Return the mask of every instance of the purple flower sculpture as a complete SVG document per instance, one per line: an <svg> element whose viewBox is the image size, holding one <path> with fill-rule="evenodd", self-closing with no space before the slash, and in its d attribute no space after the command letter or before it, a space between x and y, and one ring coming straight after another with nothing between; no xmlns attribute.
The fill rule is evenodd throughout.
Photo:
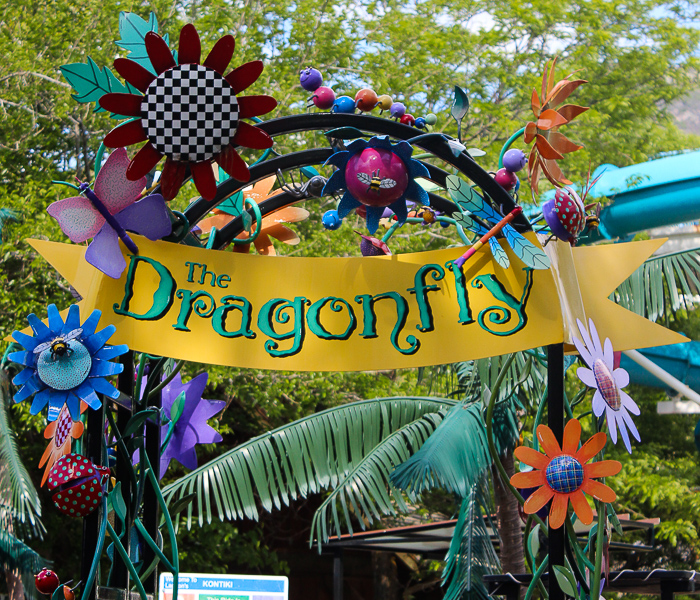
<svg viewBox="0 0 700 600"><path fill-rule="evenodd" d="M583 342L574 337L573 341L580 355L589 368L581 367L577 370L577 375L582 382L588 386L596 389L592 403L592 408L596 417L600 417L605 411L611 440L616 444L618 429L627 450L631 454L631 447L628 429L637 441L641 441L638 431L629 413L639 415L640 411L633 399L621 389L629 385L629 374L622 368L614 369L614 356L612 344L608 337L602 345L593 321L589 319L589 333L582 321L576 320Z"/></svg>
<svg viewBox="0 0 700 600"><path fill-rule="evenodd" d="M216 443L222 440L222 436L206 422L223 410L226 404L224 401L207 400L202 398L208 379L208 373L202 373L185 384L182 383L181 377L179 373L162 389L162 407L164 416L170 419L176 417L172 410L179 397L184 393L184 405L180 415L175 422L174 426L170 423L163 425L161 431L162 439L166 439L171 427L173 428L170 438L161 456L160 473L162 477L167 469L171 460L175 459L187 468L192 470L197 468L196 444Z"/></svg>

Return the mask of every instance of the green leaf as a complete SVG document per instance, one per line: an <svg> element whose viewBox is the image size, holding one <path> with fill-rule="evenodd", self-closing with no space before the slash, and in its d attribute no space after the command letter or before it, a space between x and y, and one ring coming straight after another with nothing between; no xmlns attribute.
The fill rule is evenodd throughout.
<svg viewBox="0 0 700 600"><path fill-rule="evenodd" d="M454 98L451 110L451 115L457 122L459 124L467 113L469 108L469 100L466 91L462 88L458 86L455 86L454 94Z"/></svg>
<svg viewBox="0 0 700 600"><path fill-rule="evenodd" d="M623 531L620 522L612 505L607 503L607 510L609 519L613 527L618 535L623 536Z"/></svg>
<svg viewBox="0 0 700 600"><path fill-rule="evenodd" d="M243 212L244 200L242 191L239 191L226 199L220 204L216 208L234 217L238 217Z"/></svg>
<svg viewBox="0 0 700 600"><path fill-rule="evenodd" d="M179 499L170 506L168 511L172 519L173 519L193 502L197 495L193 493L185 496Z"/></svg>
<svg viewBox="0 0 700 600"><path fill-rule="evenodd" d="M76 92L72 96L77 102L85 104L93 102L95 106L94 112L106 112L99 104L100 97L108 93L136 93L135 89L129 85L125 86L117 79L107 67L100 69L89 56L86 63L74 63L61 66L60 70L64 77ZM122 116L113 114L112 118L127 118Z"/></svg>
<svg viewBox="0 0 700 600"><path fill-rule="evenodd" d="M148 32L158 33L158 25L155 13L151 12L148 21L146 21L134 13L126 12L120 12L119 19L119 31L121 39L115 43L122 48L128 50L127 58L141 65L155 75L156 73L147 54L145 44L145 37ZM166 44L169 44L169 37L166 33L163 38Z"/></svg>
<svg viewBox="0 0 700 600"><path fill-rule="evenodd" d="M152 407L151 408L147 408L139 412L130 418L122 433L122 437L125 438L140 430L147 419L154 417L160 414L160 409Z"/></svg>
<svg viewBox="0 0 700 600"><path fill-rule="evenodd" d="M365 136L360 130L354 127L348 126L333 129L326 132L325 135L329 138L339 139L344 140L361 138Z"/></svg>
<svg viewBox="0 0 700 600"><path fill-rule="evenodd" d="M537 523L530 533L528 540L528 547L532 558L534 562L539 552L540 544L539 535L540 527Z"/></svg>
<svg viewBox="0 0 700 600"><path fill-rule="evenodd" d="M578 597L576 582L574 576L568 568L560 565L554 565L553 568L557 581L561 590L566 594L574 598Z"/></svg>
<svg viewBox="0 0 700 600"><path fill-rule="evenodd" d="M184 390L177 397L173 403L171 407L170 414L170 419L173 424L176 424L180 418L184 410L186 395Z"/></svg>
<svg viewBox="0 0 700 600"><path fill-rule="evenodd" d="M121 522L124 523L126 517L127 509L121 493L121 482L117 482L112 491L108 493L108 506L112 508Z"/></svg>

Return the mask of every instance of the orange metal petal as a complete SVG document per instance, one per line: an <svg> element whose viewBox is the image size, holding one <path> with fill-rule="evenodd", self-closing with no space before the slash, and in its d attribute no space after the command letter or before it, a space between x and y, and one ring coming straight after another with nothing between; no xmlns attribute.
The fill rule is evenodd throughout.
<svg viewBox="0 0 700 600"><path fill-rule="evenodd" d="M309 217L309 212L303 208L294 206L290 206L276 211L265 217L265 219L270 219L270 222L279 223L292 223L302 221Z"/></svg>
<svg viewBox="0 0 700 600"><path fill-rule="evenodd" d="M584 80L576 80L567 82L557 89L553 90L547 100L547 104L550 108L554 108L563 102L577 87L588 82Z"/></svg>
<svg viewBox="0 0 700 600"><path fill-rule="evenodd" d="M530 488L538 486L542 486L545 482L544 472L540 470L532 470L534 471L522 472L518 472L511 477L510 481L513 486L517 488Z"/></svg>
<svg viewBox="0 0 700 600"><path fill-rule="evenodd" d="M520 461L536 469L546 469L550 461L545 455L531 448L525 446L521 446L515 449L514 454Z"/></svg>
<svg viewBox="0 0 700 600"><path fill-rule="evenodd" d="M556 186L560 186L561 184L570 185L572 182L565 178L556 161L539 158L541 168L546 178Z"/></svg>
<svg viewBox="0 0 700 600"><path fill-rule="evenodd" d="M531 98L531 108L535 118L538 118L541 111L541 106L539 97L536 90L533 88Z"/></svg>
<svg viewBox="0 0 700 600"><path fill-rule="evenodd" d="M536 124L533 122L528 122L525 127L524 136L524 142L527 144L531 143L535 139L537 128Z"/></svg>
<svg viewBox="0 0 700 600"><path fill-rule="evenodd" d="M552 497L554 494L550 487L545 485L536 490L526 501L523 507L524 512L527 514L533 514L540 510Z"/></svg>
<svg viewBox="0 0 700 600"><path fill-rule="evenodd" d="M561 449L551 429L544 425L539 425L537 428L537 437L541 447L550 458L553 458L562 454Z"/></svg>
<svg viewBox="0 0 700 600"><path fill-rule="evenodd" d="M233 216L224 213L212 216L202 220L197 225L202 232L209 233L214 226L218 230L222 229L224 226L233 220Z"/></svg>
<svg viewBox="0 0 700 600"><path fill-rule="evenodd" d="M271 256L276 256L276 252L272 242L265 232L261 231L260 235L255 239L253 243L257 251L260 255Z"/></svg>
<svg viewBox="0 0 700 600"><path fill-rule="evenodd" d="M570 494L570 498L572 506L579 520L584 524L588 525L592 523L593 519L593 512L585 497L584 493L580 489Z"/></svg>
<svg viewBox="0 0 700 600"><path fill-rule="evenodd" d="M529 156L528 165L530 185L534 197L535 194L539 193L538 184L540 173L540 160L537 151L537 147L533 146Z"/></svg>
<svg viewBox="0 0 700 600"><path fill-rule="evenodd" d="M581 427L580 422L576 419L571 419L566 424L563 435L562 452L565 454L573 456L578 449L581 435Z"/></svg>
<svg viewBox="0 0 700 600"><path fill-rule="evenodd" d="M555 493L549 516L549 527L553 529L558 529L563 525L567 514L569 494L563 494Z"/></svg>
<svg viewBox="0 0 700 600"><path fill-rule="evenodd" d="M605 446L607 439L607 435L603 432L599 432L591 437L578 451L574 457L582 463L586 463L598 453Z"/></svg>
<svg viewBox="0 0 700 600"><path fill-rule="evenodd" d="M559 57L555 57L552 61L550 66L548 82L547 87L547 95L549 95L554 85L555 69L558 58ZM543 93L543 98L545 97Z"/></svg>
<svg viewBox="0 0 700 600"><path fill-rule="evenodd" d="M582 491L601 501L608 503L614 502L616 499L616 494L611 488L604 484L592 479L585 480L581 488Z"/></svg>
<svg viewBox="0 0 700 600"><path fill-rule="evenodd" d="M541 130L548 130L553 128L567 123L567 120L563 117L556 111L551 109L548 109L543 112L537 122L537 127Z"/></svg>
<svg viewBox="0 0 700 600"><path fill-rule="evenodd" d="M621 464L619 461L611 460L603 460L584 465L584 475L589 478L614 476L621 471Z"/></svg>
<svg viewBox="0 0 700 600"><path fill-rule="evenodd" d="M259 203L268 197L273 186L277 178L273 175L256 182L250 190L243 190L244 199L249 197Z"/></svg>
<svg viewBox="0 0 700 600"><path fill-rule="evenodd" d="M537 134L536 139L536 143L538 150L539 154L546 159L560 159L564 157L556 151L552 147L544 136L540 134Z"/></svg>
<svg viewBox="0 0 700 600"><path fill-rule="evenodd" d="M295 232L281 223L276 223L264 228L265 233L269 236L281 242L291 245L296 245L300 243L300 239L296 232Z"/></svg>
<svg viewBox="0 0 700 600"><path fill-rule="evenodd" d="M590 108L571 104L567 104L562 106L557 109L557 112L566 118L570 122L579 115L588 110Z"/></svg>
<svg viewBox="0 0 700 600"><path fill-rule="evenodd" d="M576 151L584 147L575 143L559 132L550 132L548 139L551 145L555 150L563 155L569 153Z"/></svg>

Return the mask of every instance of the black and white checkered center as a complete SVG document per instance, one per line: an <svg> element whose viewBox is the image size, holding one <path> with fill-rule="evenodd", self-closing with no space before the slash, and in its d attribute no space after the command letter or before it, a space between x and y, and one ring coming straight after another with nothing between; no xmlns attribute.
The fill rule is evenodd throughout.
<svg viewBox="0 0 700 600"><path fill-rule="evenodd" d="M161 154L181 162L200 162L210 159L228 145L235 133L238 123L238 103L231 86L220 74L212 69L196 64L184 64L173 67L156 78L148 88L142 106L142 125L150 142Z"/></svg>

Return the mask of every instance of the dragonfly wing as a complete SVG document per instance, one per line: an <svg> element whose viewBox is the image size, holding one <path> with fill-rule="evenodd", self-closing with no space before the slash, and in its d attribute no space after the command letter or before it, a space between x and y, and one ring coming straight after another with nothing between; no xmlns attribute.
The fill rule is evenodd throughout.
<svg viewBox="0 0 700 600"><path fill-rule="evenodd" d="M478 217L492 221L494 224L500 221L502 217L465 181L455 176L451 175L446 178L446 187L452 198L462 209L470 212Z"/></svg>
<svg viewBox="0 0 700 600"><path fill-rule="evenodd" d="M504 269L508 269L510 265L508 257L505 251L494 237L488 239L490 245L493 256L497 263Z"/></svg>
<svg viewBox="0 0 700 600"><path fill-rule="evenodd" d="M130 162L125 148L118 148L112 152L100 170L94 185L94 191L97 196L107 207L111 214L115 214L134 203L136 199L145 187L147 181L145 176L135 181L127 180L126 171Z"/></svg>
<svg viewBox="0 0 700 600"><path fill-rule="evenodd" d="M124 229L137 233L155 241L169 235L172 231L172 225L165 202L162 196L158 194L148 196L123 210L115 216Z"/></svg>
<svg viewBox="0 0 700 600"><path fill-rule="evenodd" d="M550 260L544 251L540 248L533 244L518 232L511 225L506 225L503 230L504 235L514 252L523 263L534 269L548 269L550 266Z"/></svg>
<svg viewBox="0 0 700 600"><path fill-rule="evenodd" d="M104 219L87 198L80 196L68 198L55 202L48 206L47 211L52 217L56 219L62 231L75 243L81 243L96 236L105 222Z"/></svg>

